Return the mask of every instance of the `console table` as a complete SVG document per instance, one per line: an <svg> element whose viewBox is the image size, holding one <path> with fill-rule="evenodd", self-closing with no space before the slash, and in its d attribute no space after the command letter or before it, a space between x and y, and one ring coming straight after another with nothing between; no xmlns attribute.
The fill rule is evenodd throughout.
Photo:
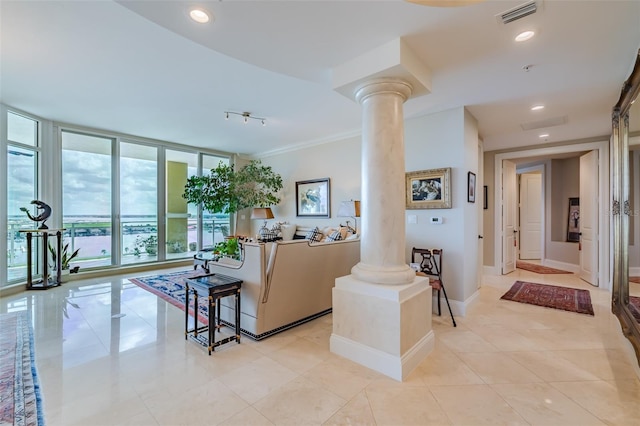
<svg viewBox="0 0 640 426"><path fill-rule="evenodd" d="M240 344L240 291L243 281L239 279L219 274L212 274L186 280L185 299L185 339L191 336L199 343L207 346L209 355L214 351L216 347L231 341L236 341ZM215 331L221 327L220 314L220 306L219 299L229 296L235 296L235 335L228 337L216 342L215 339ZM198 327L198 297L208 297L209 302L208 307L208 320L206 325L202 327ZM190 293L193 293L194 299L194 327L189 329L189 320ZM206 332L209 334L206 343L198 339L199 334Z"/></svg>
<svg viewBox="0 0 640 426"><path fill-rule="evenodd" d="M20 233L25 233L27 242L27 290L36 289L41 290L61 285L61 265L62 239L62 232L66 228L58 229L37 229L19 230ZM32 267L33 263L32 254L32 242L34 235L38 238L42 238L42 243L40 248L41 252L42 267L42 279L35 282L33 280ZM49 256L49 248L48 239L50 235L55 235L56 239L56 253L59 253L56 257L56 275L49 277L49 266L48 262Z"/></svg>

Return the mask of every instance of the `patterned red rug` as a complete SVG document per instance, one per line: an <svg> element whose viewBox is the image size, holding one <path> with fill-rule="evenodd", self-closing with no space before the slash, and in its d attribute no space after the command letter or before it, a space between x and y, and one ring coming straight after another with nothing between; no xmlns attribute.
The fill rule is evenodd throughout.
<svg viewBox="0 0 640 426"><path fill-rule="evenodd" d="M630 310L634 317L637 322L640 323L640 297L630 296Z"/></svg>
<svg viewBox="0 0 640 426"><path fill-rule="evenodd" d="M571 274L571 272L553 268L543 266L522 261L516 261L516 268L525 270L536 273L543 274Z"/></svg>
<svg viewBox="0 0 640 426"><path fill-rule="evenodd" d="M563 287L518 281L516 281L508 292L503 295L500 299L541 306L573 312L591 315L594 315L590 297L590 292L586 290Z"/></svg>
<svg viewBox="0 0 640 426"><path fill-rule="evenodd" d="M629 280L631 282L640 284L640 277L630 277Z"/></svg>

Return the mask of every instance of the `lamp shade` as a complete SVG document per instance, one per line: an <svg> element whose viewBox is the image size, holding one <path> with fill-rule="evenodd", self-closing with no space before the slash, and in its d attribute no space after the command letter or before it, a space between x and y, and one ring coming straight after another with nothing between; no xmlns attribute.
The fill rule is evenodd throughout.
<svg viewBox="0 0 640 426"><path fill-rule="evenodd" d="M273 212L272 212L271 208L253 208L251 216L251 219L261 219L265 220L274 218Z"/></svg>
<svg viewBox="0 0 640 426"><path fill-rule="evenodd" d="M360 201L349 200L351 201L342 201L340 204L337 216L340 217L360 217Z"/></svg>

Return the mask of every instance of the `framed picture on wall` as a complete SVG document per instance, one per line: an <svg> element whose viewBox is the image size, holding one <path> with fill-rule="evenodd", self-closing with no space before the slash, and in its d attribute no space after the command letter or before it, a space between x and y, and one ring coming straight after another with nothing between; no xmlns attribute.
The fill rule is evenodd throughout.
<svg viewBox="0 0 640 426"><path fill-rule="evenodd" d="M296 217L330 217L330 178L319 179L300 181L296 182Z"/></svg>
<svg viewBox="0 0 640 426"><path fill-rule="evenodd" d="M569 199L568 221L567 236L567 242L580 242L580 218L579 197L573 197Z"/></svg>
<svg viewBox="0 0 640 426"><path fill-rule="evenodd" d="M485 185L483 187L483 209L488 209L488 187L489 186Z"/></svg>
<svg viewBox="0 0 640 426"><path fill-rule="evenodd" d="M475 203L476 195L476 174L472 172L468 172L468 202L473 203Z"/></svg>
<svg viewBox="0 0 640 426"><path fill-rule="evenodd" d="M434 169L410 172L406 172L406 209L431 209L452 208L450 182L451 168L441 168L439 169Z"/></svg>

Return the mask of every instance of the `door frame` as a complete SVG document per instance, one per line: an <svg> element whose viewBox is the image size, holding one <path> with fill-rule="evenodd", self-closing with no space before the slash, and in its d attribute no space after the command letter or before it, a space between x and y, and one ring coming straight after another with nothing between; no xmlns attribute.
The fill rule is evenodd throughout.
<svg viewBox="0 0 640 426"><path fill-rule="evenodd" d="M541 233L540 250L541 262L546 258L546 247L545 243L546 227L546 190L546 163L525 167L518 169L516 166L516 175L519 176L532 172L540 172L541 178L541 209L540 213L541 217ZM519 239L520 243L522 243L522 237L520 234L521 229L520 222L520 211L518 217ZM520 256L521 244L518 251L518 259ZM521 201L519 197L519 205L521 205ZM518 192L518 196L520 196L520 189Z"/></svg>
<svg viewBox="0 0 640 426"><path fill-rule="evenodd" d="M494 241L501 242L502 222L502 200L498 191L502 186L502 161L531 157L541 157L559 154L597 150L599 167L598 182L599 190L598 203L601 209L598 220L599 224L598 237L599 244L598 251L599 268L598 277L602 288L611 291L612 287L612 281L609 273L611 264L610 241L610 229L611 225L609 221L610 215L608 214L610 202L610 173L609 154L610 140L605 141L581 143L576 144L530 149L521 151L505 152L495 155L494 192L495 207L494 220ZM494 268L493 273L499 276L501 272L502 245L495 243L494 248Z"/></svg>

